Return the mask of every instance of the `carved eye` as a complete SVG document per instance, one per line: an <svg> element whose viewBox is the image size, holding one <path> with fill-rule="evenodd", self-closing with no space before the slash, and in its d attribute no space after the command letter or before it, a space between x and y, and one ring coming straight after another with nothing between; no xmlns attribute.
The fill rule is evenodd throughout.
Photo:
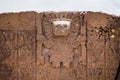
<svg viewBox="0 0 120 80"><path fill-rule="evenodd" d="M64 28L67 28L67 25L63 25Z"/></svg>
<svg viewBox="0 0 120 80"><path fill-rule="evenodd" d="M61 25L56 25L56 28L59 29L60 29Z"/></svg>

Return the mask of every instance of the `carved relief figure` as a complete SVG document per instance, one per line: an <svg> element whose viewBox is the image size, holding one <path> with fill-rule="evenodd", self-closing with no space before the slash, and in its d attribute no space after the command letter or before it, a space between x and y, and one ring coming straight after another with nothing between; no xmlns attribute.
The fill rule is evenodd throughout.
<svg viewBox="0 0 120 80"><path fill-rule="evenodd" d="M52 24L52 30L54 38L53 39L49 39L49 40L43 35L41 35L41 41L43 44L42 56L44 56L44 62L45 64L50 63L51 63L53 67L58 67L62 66L69 67L71 62L73 64L74 60L74 56L75 58L76 54L79 54L79 51L76 51L79 49L75 49L80 45L80 36L81 38L80 34L76 39L72 40L69 39L71 27L71 20L69 19L65 19L61 18L59 19L53 19L52 22L53 26Z"/></svg>

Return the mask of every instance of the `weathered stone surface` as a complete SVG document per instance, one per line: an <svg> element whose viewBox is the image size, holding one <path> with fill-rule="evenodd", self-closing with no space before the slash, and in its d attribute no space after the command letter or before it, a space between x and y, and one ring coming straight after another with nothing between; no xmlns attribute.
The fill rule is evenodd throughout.
<svg viewBox="0 0 120 80"><path fill-rule="evenodd" d="M42 13L32 12L22 12L18 13L6 13L0 14L0 80L119 80L120 73L119 70L120 53L119 51L120 47L119 45L120 41L118 39L119 35L120 34L114 35L118 37L112 38L109 37L113 34L111 33L106 33L105 29L114 28L118 28L120 23L120 18L110 15L104 13L94 12L46 12Z"/></svg>

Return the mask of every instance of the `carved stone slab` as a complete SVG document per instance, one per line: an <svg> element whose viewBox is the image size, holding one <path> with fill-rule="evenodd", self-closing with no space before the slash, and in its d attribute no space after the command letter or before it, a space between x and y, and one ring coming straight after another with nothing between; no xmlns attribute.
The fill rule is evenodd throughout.
<svg viewBox="0 0 120 80"><path fill-rule="evenodd" d="M119 63L120 59L119 50L119 41L115 42L116 37L115 36L111 38L110 35L103 29L114 27L118 27L118 25L120 25L119 21L120 21L119 17L114 17L110 15L104 13L90 12L45 12L41 13L31 12L21 12L19 13L8 13L0 14L0 80L114 80L118 79L119 80Z"/></svg>

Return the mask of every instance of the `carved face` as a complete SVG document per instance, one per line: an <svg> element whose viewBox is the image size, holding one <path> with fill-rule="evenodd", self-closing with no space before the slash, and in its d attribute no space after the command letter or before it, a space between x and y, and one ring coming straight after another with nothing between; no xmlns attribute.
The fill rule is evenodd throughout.
<svg viewBox="0 0 120 80"><path fill-rule="evenodd" d="M61 20L56 19L58 20L53 20L53 32L55 36L68 36L68 35L70 31L70 22L71 24L70 20L63 20L59 19Z"/></svg>

